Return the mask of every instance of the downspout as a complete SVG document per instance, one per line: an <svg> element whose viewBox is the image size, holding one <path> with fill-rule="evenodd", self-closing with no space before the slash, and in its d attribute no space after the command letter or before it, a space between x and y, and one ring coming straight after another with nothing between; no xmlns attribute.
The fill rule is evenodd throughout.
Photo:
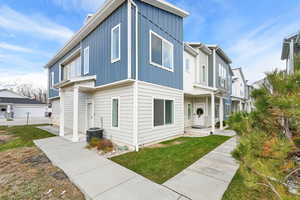
<svg viewBox="0 0 300 200"><path fill-rule="evenodd" d="M136 9L135 10L136 14L135 15L135 51L136 49L135 56L136 60L135 61L135 73L134 92L134 108L133 106L134 114L134 134L133 134L135 149L137 151L139 151L138 136L138 79L139 75L138 66L139 59L138 58L138 44L139 46L138 39L138 7L133 0L129 0L128 2L133 5ZM130 7L130 17L131 15L131 5ZM130 25L131 23L131 16L130 18Z"/></svg>
<svg viewBox="0 0 300 200"><path fill-rule="evenodd" d="M216 49L213 49L213 87L216 88Z"/></svg>

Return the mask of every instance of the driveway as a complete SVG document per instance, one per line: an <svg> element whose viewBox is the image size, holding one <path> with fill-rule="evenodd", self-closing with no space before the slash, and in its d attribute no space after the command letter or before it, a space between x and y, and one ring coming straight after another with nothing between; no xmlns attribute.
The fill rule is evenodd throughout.
<svg viewBox="0 0 300 200"><path fill-rule="evenodd" d="M87 199L104 200L117 200L121 199L128 200L180 200L188 199L162 185L157 184L139 175L134 172L115 163L101 156L95 152L85 148L86 144L85 142L73 143L60 137L53 137L34 141L37 146L45 153L52 162L52 163L60 168L67 174L70 179L85 195Z"/></svg>
<svg viewBox="0 0 300 200"><path fill-rule="evenodd" d="M0 119L0 127L1 125L4 126L10 126L23 125L27 125L27 119L25 118L17 118L12 121L8 121L5 119ZM30 125L37 124L49 124L51 122L49 118L43 117L30 117L28 121L29 126Z"/></svg>

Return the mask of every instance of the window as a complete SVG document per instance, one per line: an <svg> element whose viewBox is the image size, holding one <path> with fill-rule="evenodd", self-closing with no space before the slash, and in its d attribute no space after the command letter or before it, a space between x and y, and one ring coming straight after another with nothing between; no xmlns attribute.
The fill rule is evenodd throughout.
<svg viewBox="0 0 300 200"><path fill-rule="evenodd" d="M219 118L220 106L219 104L215 104L215 117L218 118Z"/></svg>
<svg viewBox="0 0 300 200"><path fill-rule="evenodd" d="M89 47L86 47L84 50L83 55L84 53L84 75L88 74L89 72Z"/></svg>
<svg viewBox="0 0 300 200"><path fill-rule="evenodd" d="M171 124L175 123L174 122L174 101L172 100L154 99L153 104L153 123L154 127L159 126Z"/></svg>
<svg viewBox="0 0 300 200"><path fill-rule="evenodd" d="M225 67L221 64L219 64L219 82L221 87L225 88L226 86L227 73Z"/></svg>
<svg viewBox="0 0 300 200"><path fill-rule="evenodd" d="M69 80L76 77L81 76L81 58L82 57L78 56L72 60L66 64L65 64L62 66L63 70L63 80Z"/></svg>
<svg viewBox="0 0 300 200"><path fill-rule="evenodd" d="M111 34L111 61L112 63L116 62L120 60L120 45L121 47L120 40L120 26L121 26L120 24L116 26L112 29Z"/></svg>
<svg viewBox="0 0 300 200"><path fill-rule="evenodd" d="M112 101L112 127L118 128L119 126L119 99L117 98L113 98Z"/></svg>
<svg viewBox="0 0 300 200"><path fill-rule="evenodd" d="M206 68L203 64L202 69L202 81L205 82L206 82Z"/></svg>
<svg viewBox="0 0 300 200"><path fill-rule="evenodd" d="M50 80L51 78L50 84L50 88L53 88L54 84L54 72L51 72L51 75Z"/></svg>
<svg viewBox="0 0 300 200"><path fill-rule="evenodd" d="M188 120L191 120L192 116L192 105L190 104L188 104Z"/></svg>
<svg viewBox="0 0 300 200"><path fill-rule="evenodd" d="M157 66L170 71L173 71L173 44L163 38L157 34L151 31L150 32L150 64Z"/></svg>
<svg viewBox="0 0 300 200"><path fill-rule="evenodd" d="M191 72L190 71L190 65L189 60L187 57L185 60L185 68L187 73Z"/></svg>

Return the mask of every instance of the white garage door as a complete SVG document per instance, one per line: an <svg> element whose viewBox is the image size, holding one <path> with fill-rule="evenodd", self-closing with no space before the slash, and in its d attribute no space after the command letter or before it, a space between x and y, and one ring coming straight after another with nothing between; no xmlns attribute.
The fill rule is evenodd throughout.
<svg viewBox="0 0 300 200"><path fill-rule="evenodd" d="M23 118L27 116L27 113L29 113L29 116L32 117L44 117L45 115L46 107L45 105L41 106L32 105L29 105L25 106L14 106L14 117L17 118Z"/></svg>

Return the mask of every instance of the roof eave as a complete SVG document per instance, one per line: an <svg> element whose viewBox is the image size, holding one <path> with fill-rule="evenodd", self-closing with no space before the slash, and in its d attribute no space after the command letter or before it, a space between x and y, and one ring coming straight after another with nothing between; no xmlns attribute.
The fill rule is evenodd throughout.
<svg viewBox="0 0 300 200"><path fill-rule="evenodd" d="M44 67L44 68L48 68L54 64L65 54L73 48L84 38L93 30L103 21L116 9L126 0L106 0L99 10L94 14L91 18L88 23L86 23L82 28L81 26L80 30L75 33L70 40L69 39L66 43L55 55Z"/></svg>
<svg viewBox="0 0 300 200"><path fill-rule="evenodd" d="M184 18L188 16L189 16L189 14L188 12L181 9L163 0L140 0L151 5L162 9L172 13L181 17Z"/></svg>

